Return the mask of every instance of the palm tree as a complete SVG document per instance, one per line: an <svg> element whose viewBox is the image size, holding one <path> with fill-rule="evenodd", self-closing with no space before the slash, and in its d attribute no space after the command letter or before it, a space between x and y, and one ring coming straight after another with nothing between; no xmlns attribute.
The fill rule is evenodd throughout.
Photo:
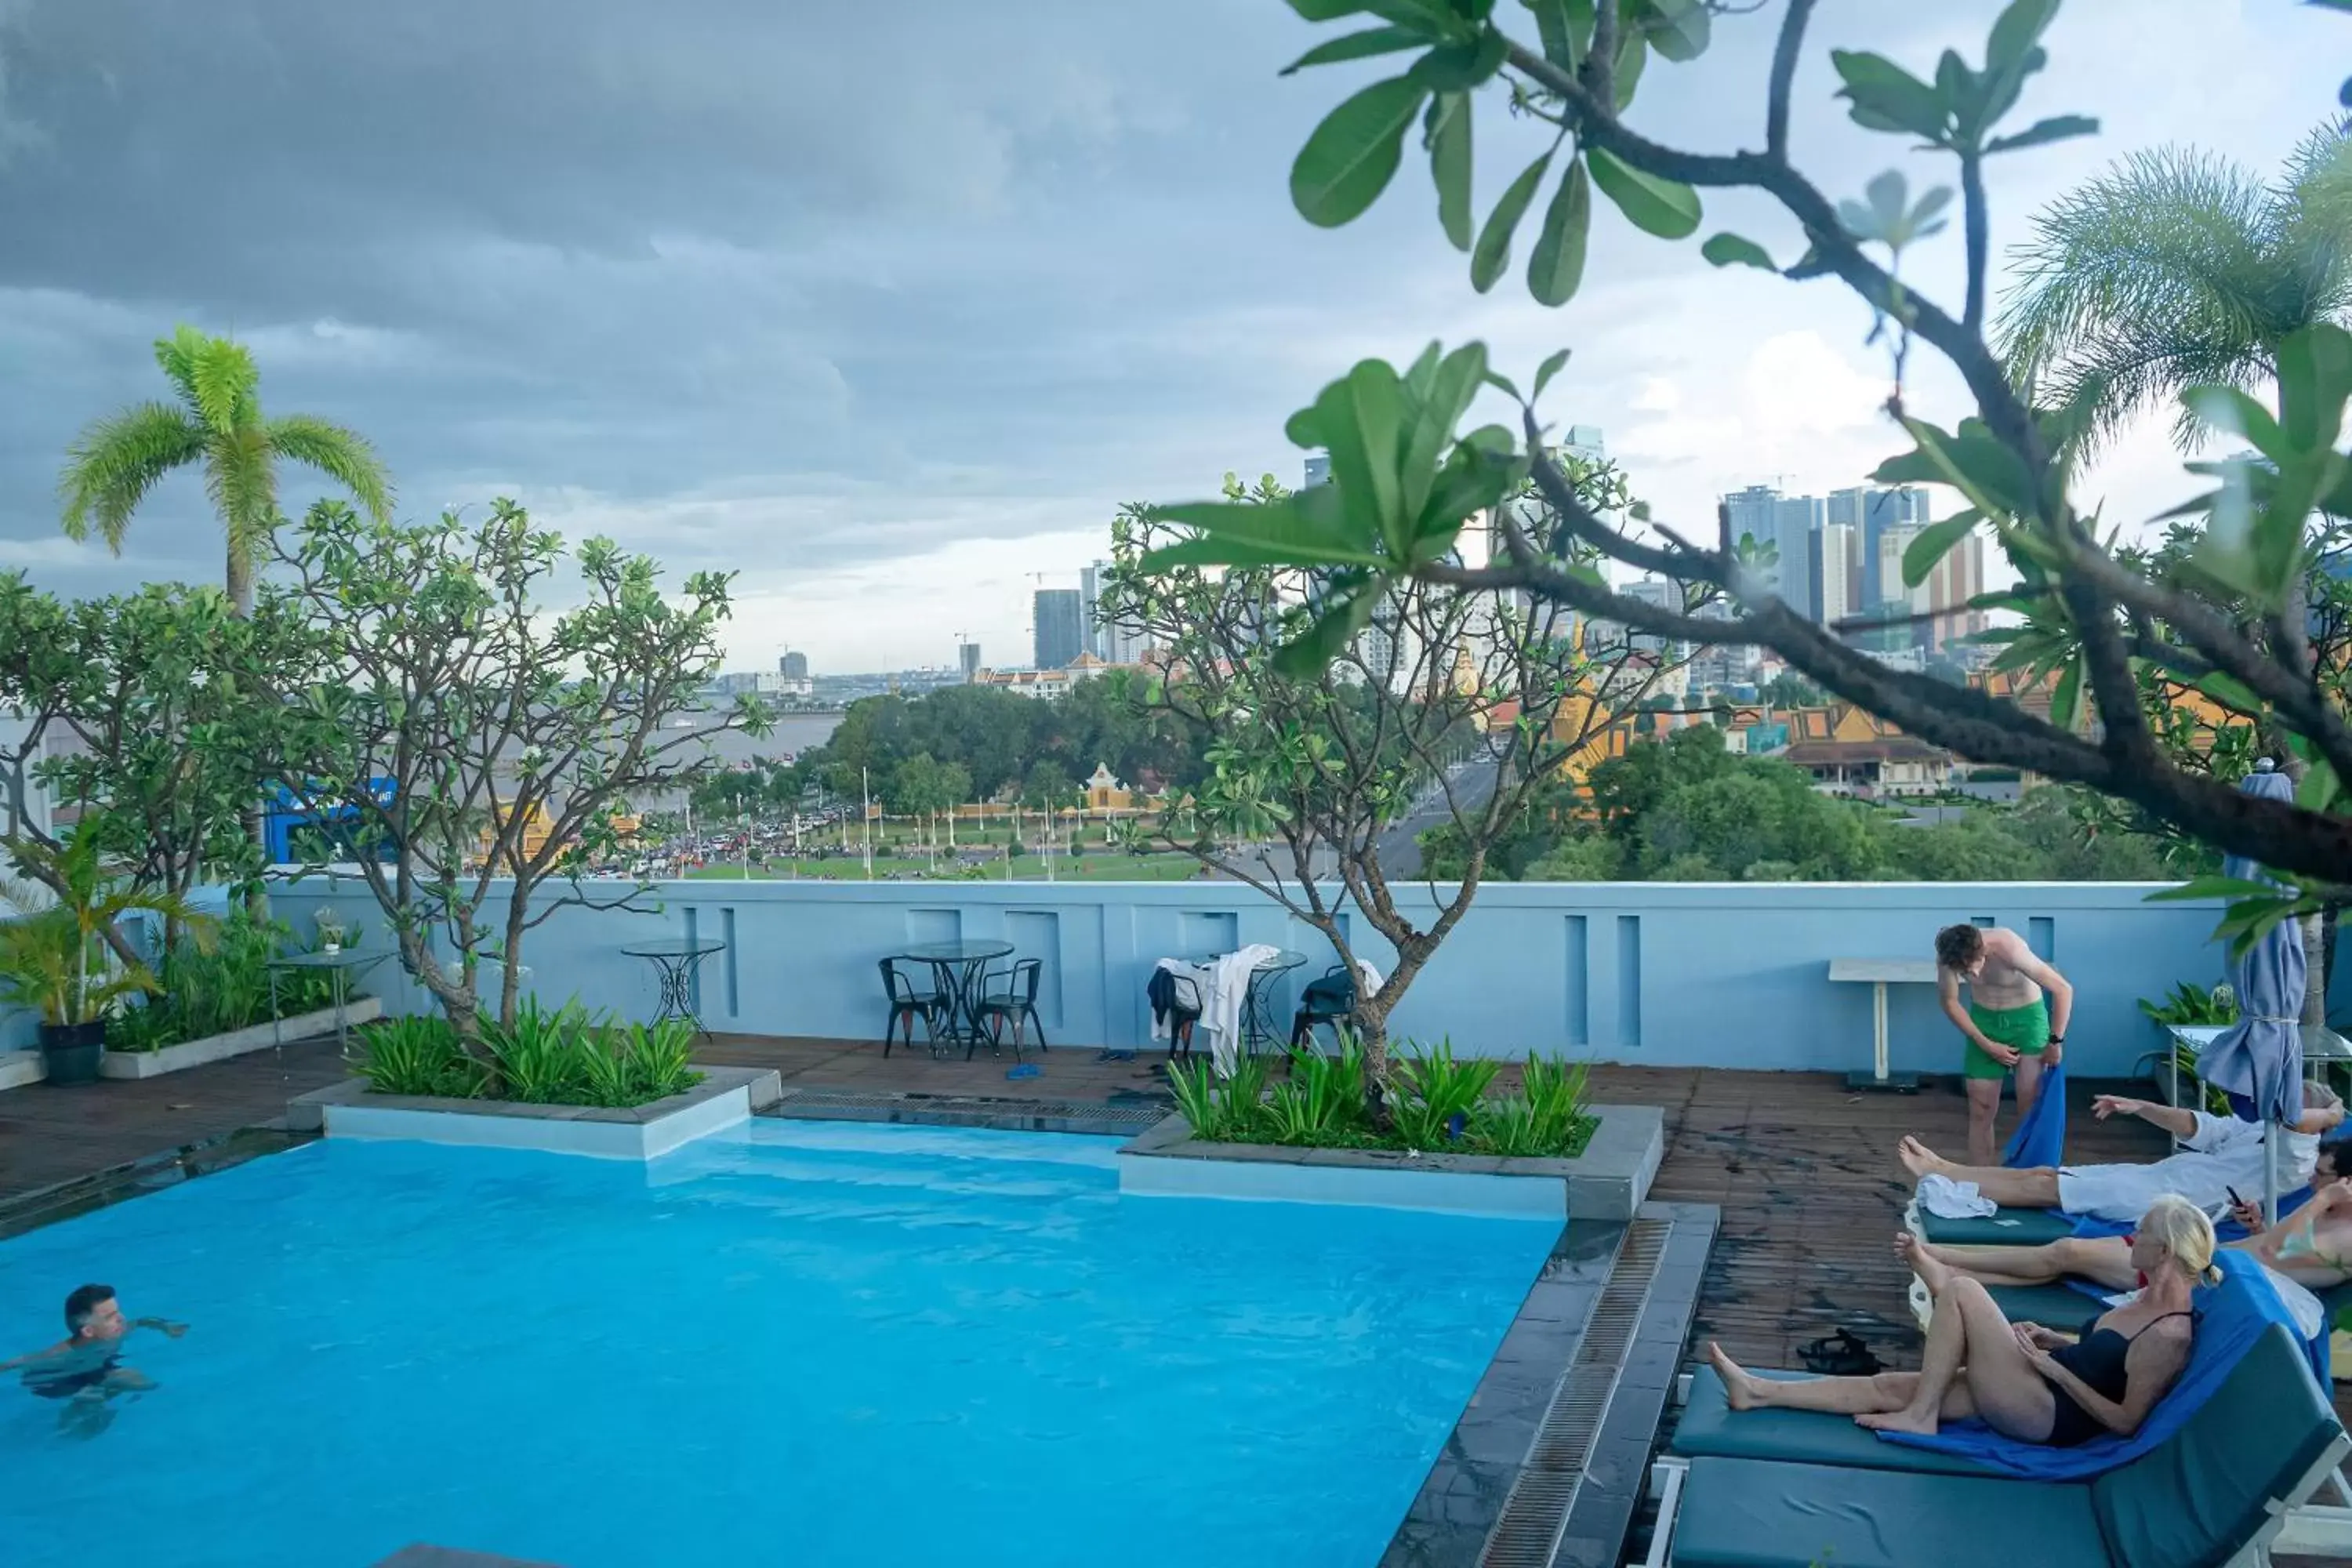
<svg viewBox="0 0 2352 1568"><path fill-rule="evenodd" d="M257 400L257 368L243 345L184 326L155 344L155 357L177 395L176 403L149 402L92 422L72 446L61 484L64 531L78 541L94 531L119 555L132 512L158 481L177 468L198 464L226 534L226 587L236 615L250 615L256 570L267 557L278 524L276 464L280 458L305 464L341 484L379 521L388 520L392 498L388 476L368 443L352 430L307 415L264 418Z"/></svg>
<svg viewBox="0 0 2352 1568"><path fill-rule="evenodd" d="M2188 385L2221 383L2253 391L2272 376L2276 344L2297 329L2352 315L2352 116L2322 126L2303 140L2274 184L2211 153L2168 147L2132 154L2035 217L2033 239L2011 252L2022 274L2003 302L2000 345L2019 382L2036 385L2036 402L2057 408L2087 400L2086 447L2105 442L2137 414L2168 405ZM2185 449L2205 432L2185 411L2175 424L2175 439Z"/></svg>

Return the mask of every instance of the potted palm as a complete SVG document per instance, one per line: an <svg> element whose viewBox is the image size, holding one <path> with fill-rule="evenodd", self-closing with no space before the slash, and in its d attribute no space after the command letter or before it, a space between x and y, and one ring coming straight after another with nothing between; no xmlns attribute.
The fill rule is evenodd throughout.
<svg viewBox="0 0 2352 1568"><path fill-rule="evenodd" d="M98 1078L107 1017L125 997L156 990L152 971L111 937L124 919L142 912L184 924L199 945L209 945L216 922L175 894L145 888L108 869L103 851L101 817L87 813L66 840L56 844L20 836L0 840L27 880L0 880L0 899L19 911L17 918L0 924L0 999L36 1012L49 1082L89 1082Z"/></svg>

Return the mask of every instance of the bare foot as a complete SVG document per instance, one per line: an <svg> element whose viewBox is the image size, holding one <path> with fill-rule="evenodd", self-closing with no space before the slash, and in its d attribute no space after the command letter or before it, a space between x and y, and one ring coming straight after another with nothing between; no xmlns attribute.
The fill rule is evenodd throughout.
<svg viewBox="0 0 2352 1568"><path fill-rule="evenodd" d="M1899 1260L1924 1282L1932 1295L1940 1297L1952 1277L1952 1269L1937 1254L1934 1247L1907 1232L1901 1232L1895 1238L1895 1247Z"/></svg>
<svg viewBox="0 0 2352 1568"><path fill-rule="evenodd" d="M1891 1413L1857 1415L1854 1418L1856 1425L1870 1430L1934 1436L1938 1432L1938 1415L1935 1410L1921 1412L1906 1409Z"/></svg>
<svg viewBox="0 0 2352 1568"><path fill-rule="evenodd" d="M1898 1145L1898 1156L1908 1172L1916 1178L1941 1172L1948 1163L1916 1138L1906 1135Z"/></svg>
<svg viewBox="0 0 2352 1568"><path fill-rule="evenodd" d="M1731 1360L1717 1342L1709 1342L1706 1351L1708 1360L1717 1372L1723 1382L1729 1408L1736 1412L1755 1409L1763 1403L1758 1382Z"/></svg>

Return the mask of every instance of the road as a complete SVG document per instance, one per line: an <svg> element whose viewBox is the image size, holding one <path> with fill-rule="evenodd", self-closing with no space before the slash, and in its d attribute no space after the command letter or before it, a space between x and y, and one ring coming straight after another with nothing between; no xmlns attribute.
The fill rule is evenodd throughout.
<svg viewBox="0 0 2352 1568"><path fill-rule="evenodd" d="M1442 786L1433 784L1413 805L1408 814L1383 832L1377 842L1382 872L1391 881L1409 879L1422 874L1422 856L1417 836L1430 828L1453 820L1454 811L1473 812L1490 799L1497 782L1499 764L1492 758L1475 758L1453 765L1448 771L1456 805L1449 807Z"/></svg>

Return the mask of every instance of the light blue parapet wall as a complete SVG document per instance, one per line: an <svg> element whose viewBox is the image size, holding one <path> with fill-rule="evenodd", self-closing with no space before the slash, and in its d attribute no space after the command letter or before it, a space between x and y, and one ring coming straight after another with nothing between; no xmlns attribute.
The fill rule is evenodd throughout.
<svg viewBox="0 0 2352 1568"><path fill-rule="evenodd" d="M1939 926L1972 920L2015 929L2074 983L2078 998L2067 1060L2080 1076L2126 1076L2159 1038L2136 1005L2183 980L2210 984L2222 978L2223 954L2210 941L2217 905L2148 901L2146 884L1491 884L1413 985L1391 1023L1393 1036L1451 1040L1461 1053L1515 1056L1532 1049L1628 1064L1842 1070L1870 1065L1871 987L1827 980L1832 957L1928 957ZM657 1001L652 967L618 951L634 941L694 936L729 944L701 973L700 1014L717 1031L879 1039L886 1012L877 962L914 943L995 937L1044 963L1038 1009L1054 1046L1143 1046L1150 1023L1144 985L1159 956L1202 957L1256 942L1306 952L1309 962L1276 992L1274 1012L1286 1030L1299 985L1336 962L1322 936L1241 884L704 881L664 883L652 897L659 914L562 909L525 939L526 991L646 1016ZM1895 1070L1957 1071L1959 1040L1937 1010L1932 985L1890 986L1892 1065ZM366 927L365 946L383 944L384 923L362 890L313 878L276 892L274 905L305 930L320 903L331 902ZM388 964L368 982L394 1010L425 1011L427 998ZM1384 973L1394 958L1356 914L1348 929ZM1399 894L1408 910L1429 897L1418 885Z"/></svg>

